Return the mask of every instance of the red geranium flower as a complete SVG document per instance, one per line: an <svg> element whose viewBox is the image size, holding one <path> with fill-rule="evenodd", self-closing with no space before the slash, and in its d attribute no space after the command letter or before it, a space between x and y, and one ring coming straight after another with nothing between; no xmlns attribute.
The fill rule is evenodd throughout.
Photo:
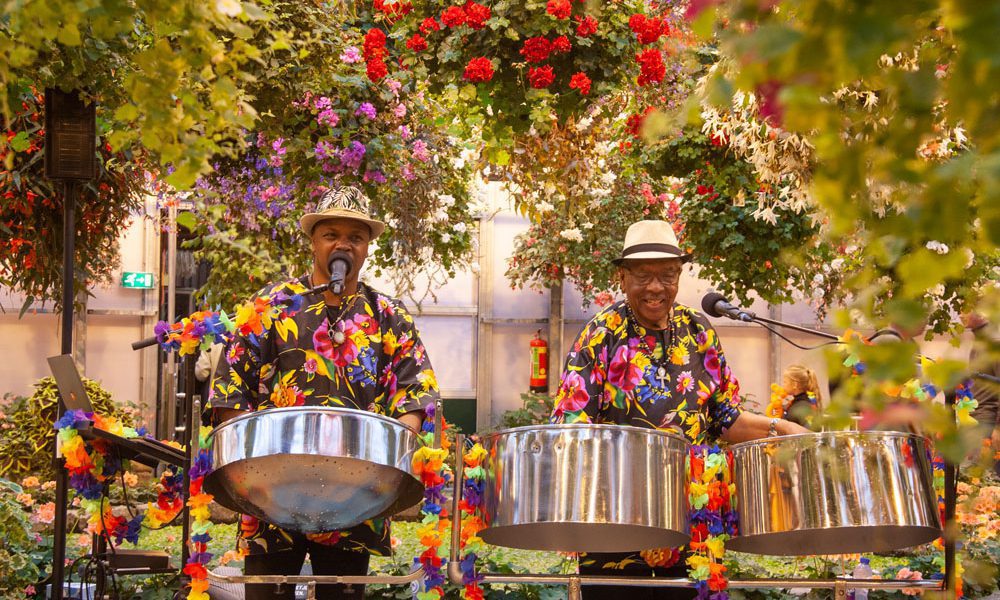
<svg viewBox="0 0 1000 600"><path fill-rule="evenodd" d="M628 118L626 123L627 131L634 137L639 137L644 120L648 114L654 110L654 106L648 106L643 112L632 115Z"/></svg>
<svg viewBox="0 0 1000 600"><path fill-rule="evenodd" d="M531 87L538 89L542 89L546 88L553 83L555 79L553 69L549 64L541 67L533 67L529 68L528 78Z"/></svg>
<svg viewBox="0 0 1000 600"><path fill-rule="evenodd" d="M451 6L441 13L441 21L445 26L454 28L465 24L466 20L466 14L464 8L457 6Z"/></svg>
<svg viewBox="0 0 1000 600"><path fill-rule="evenodd" d="M660 50L655 48L651 48L637 54L636 58L640 65L640 74L638 80L639 86L646 86L655 83L661 82L665 76L665 65Z"/></svg>
<svg viewBox="0 0 1000 600"><path fill-rule="evenodd" d="M411 12L413 7L410 2L396 2L390 3L383 0L374 0L373 5L376 10L381 12L386 15L386 18L389 23L395 23L407 14Z"/></svg>
<svg viewBox="0 0 1000 600"><path fill-rule="evenodd" d="M558 19L568 19L570 16L572 8L571 2L568 0L549 0L547 3L546 12L554 17Z"/></svg>
<svg viewBox="0 0 1000 600"><path fill-rule="evenodd" d="M463 78L474 83L490 81L494 75L494 71L492 63L488 58L482 57L478 57L470 60L464 71Z"/></svg>
<svg viewBox="0 0 1000 600"><path fill-rule="evenodd" d="M577 35L585 38L597 32L598 22L594 17L588 15L584 16L579 15L575 18L579 23L576 30Z"/></svg>
<svg viewBox="0 0 1000 600"><path fill-rule="evenodd" d="M533 37L526 40L519 53L530 63L539 63L547 60L552 49L551 44L545 37Z"/></svg>
<svg viewBox="0 0 1000 600"><path fill-rule="evenodd" d="M629 27L636 35L639 42L644 45L656 42L660 36L667 33L669 29L668 25L659 18L651 17L647 17L641 14L633 14L629 20Z"/></svg>
<svg viewBox="0 0 1000 600"><path fill-rule="evenodd" d="M559 36L552 41L551 48L552 52L557 53L565 53L570 51L572 47L570 42L568 38L564 35Z"/></svg>
<svg viewBox="0 0 1000 600"><path fill-rule="evenodd" d="M592 83L589 77L582 71L572 75L569 86L570 88L579 90L580 94L585 96L589 94L590 88Z"/></svg>
<svg viewBox="0 0 1000 600"><path fill-rule="evenodd" d="M384 32L378 28L372 28L364 35L363 52L364 61L381 60L387 55L386 46L386 37Z"/></svg>
<svg viewBox="0 0 1000 600"><path fill-rule="evenodd" d="M407 48L415 52L420 52L427 49L428 45L426 39L419 34L415 34L407 40L406 45Z"/></svg>
<svg viewBox="0 0 1000 600"><path fill-rule="evenodd" d="M464 7L466 22L472 29L479 30L485 27L485 23L491 16L491 8L469 0Z"/></svg>
<svg viewBox="0 0 1000 600"><path fill-rule="evenodd" d="M440 26L435 18L429 17L424 19L419 27L421 33L425 35L432 31L440 31Z"/></svg>
<svg viewBox="0 0 1000 600"><path fill-rule="evenodd" d="M376 60L366 62L366 73L368 77L372 82L376 82L385 77L388 73L386 64L380 59Z"/></svg>

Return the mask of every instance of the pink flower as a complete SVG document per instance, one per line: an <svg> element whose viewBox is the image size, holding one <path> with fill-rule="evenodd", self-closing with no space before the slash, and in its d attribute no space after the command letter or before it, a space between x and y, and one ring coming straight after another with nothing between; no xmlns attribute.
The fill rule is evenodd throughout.
<svg viewBox="0 0 1000 600"><path fill-rule="evenodd" d="M565 375L560 386L559 395L559 403L556 409L556 415L562 415L565 411L573 412L577 412L584 409L589 401L589 395L586 388L586 381L578 372L570 371Z"/></svg>
<svg viewBox="0 0 1000 600"><path fill-rule="evenodd" d="M55 502L49 502L38 506L34 514L34 519L38 522L49 524L53 522L55 510Z"/></svg>
<svg viewBox="0 0 1000 600"><path fill-rule="evenodd" d="M612 384L627 392L633 390L642 379L642 371L631 360L636 356L637 352L636 346L630 341L629 345L624 345L618 348L610 364L608 381Z"/></svg>
<svg viewBox="0 0 1000 600"><path fill-rule="evenodd" d="M414 159L425 163L430 161L431 157L426 142L418 139L412 143L412 155Z"/></svg>
<svg viewBox="0 0 1000 600"><path fill-rule="evenodd" d="M362 57L360 52L357 47L350 46L345 49L341 54L339 58L343 62L347 64L351 64L356 63L361 61Z"/></svg>
<svg viewBox="0 0 1000 600"><path fill-rule="evenodd" d="M344 340L339 344L334 341L330 334L328 322L324 322L314 333L313 338L314 346L318 354L332 361L339 367L345 367L356 359L358 352L358 347L351 338L351 334L355 332L357 328L353 321L342 320L336 324L336 330L344 334Z"/></svg>
<svg viewBox="0 0 1000 600"><path fill-rule="evenodd" d="M719 358L717 349L714 347L709 347L705 353L704 366L709 373L717 382L720 378L721 372L720 374L721 363Z"/></svg>
<svg viewBox="0 0 1000 600"><path fill-rule="evenodd" d="M681 392L690 392L694 387L694 381L691 370L687 370L682 372L679 376L676 388L676 391Z"/></svg>
<svg viewBox="0 0 1000 600"><path fill-rule="evenodd" d="M407 112L406 106L400 102L393 110L393 114L398 118L402 118L406 116Z"/></svg>
<svg viewBox="0 0 1000 600"><path fill-rule="evenodd" d="M595 295L594 300L595 304L601 307L605 307L609 305L613 302L613 296L610 292L604 291Z"/></svg>
<svg viewBox="0 0 1000 600"><path fill-rule="evenodd" d="M315 359L311 358L306 360L303 367L306 373L312 374L318 371L318 363Z"/></svg>

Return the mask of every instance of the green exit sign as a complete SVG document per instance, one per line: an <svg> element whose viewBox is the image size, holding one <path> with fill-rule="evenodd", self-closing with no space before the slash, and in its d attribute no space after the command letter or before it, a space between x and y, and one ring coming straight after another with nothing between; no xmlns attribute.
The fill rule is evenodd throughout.
<svg viewBox="0 0 1000 600"><path fill-rule="evenodd" d="M152 289L154 285L153 273L149 272L123 272L121 283L122 288L141 289Z"/></svg>

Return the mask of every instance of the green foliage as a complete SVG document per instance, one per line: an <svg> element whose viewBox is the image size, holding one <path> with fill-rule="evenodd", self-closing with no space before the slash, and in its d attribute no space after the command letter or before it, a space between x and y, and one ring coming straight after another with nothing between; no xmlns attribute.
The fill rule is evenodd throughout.
<svg viewBox="0 0 1000 600"><path fill-rule="evenodd" d="M544 424L548 422L554 408L554 398L546 394L529 392L521 394L522 408L504 412L501 416L501 427L505 429L524 426Z"/></svg>
<svg viewBox="0 0 1000 600"><path fill-rule="evenodd" d="M7 395L3 399L3 409L0 414L0 477L21 477L29 474L36 475L44 481L55 477L51 465L54 455L55 433L54 428L59 393L54 379L46 376L35 384L35 392L28 398ZM96 412L121 419L126 426L132 426L134 409L129 408L124 409L114 403L109 392L104 389L95 381L84 378L84 386Z"/></svg>
<svg viewBox="0 0 1000 600"><path fill-rule="evenodd" d="M39 539L32 530L32 525L28 518L28 514L17 499L17 495L23 493L22 488L13 482L0 478L0 530L3 534L0 544L0 597L7 598L24 597L24 587L35 583L40 577L41 572L32 557L39 547Z"/></svg>

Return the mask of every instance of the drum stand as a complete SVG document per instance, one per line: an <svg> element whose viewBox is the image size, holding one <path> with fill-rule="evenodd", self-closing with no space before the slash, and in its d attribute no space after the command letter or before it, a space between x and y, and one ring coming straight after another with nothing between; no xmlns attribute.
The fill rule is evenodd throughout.
<svg viewBox="0 0 1000 600"><path fill-rule="evenodd" d="M567 586L568 600L582 600L582 585L599 586L667 587L693 588L697 583L689 578L663 578L595 575L513 574L497 574L483 573L481 582L485 583L504 584L546 584ZM861 588L866 589L894 590L905 589L938 590L955 589L948 586L948 577L944 581L932 580L892 580L858 579L840 577L833 579L782 579L728 580L728 588L749 589L790 588L834 589L834 600L846 600L848 590ZM459 548L462 528L459 511L464 473L465 436L460 434L456 438L456 466L453 484L452 515L452 537L447 572L449 581L460 586L464 580L460 565Z"/></svg>
<svg viewBox="0 0 1000 600"><path fill-rule="evenodd" d="M377 576L343 576L303 575L292 576L276 575L241 575L227 576L208 571L208 579L213 582L235 584L277 584L306 585L307 600L316 600L316 586L332 584L355 585L380 584L395 585L406 585L424 578L424 568L420 566L406 575L400 576L381 575ZM440 449L443 421L443 413L442 402L438 400L435 407L435 422L433 446ZM194 449L193 455L197 455L197 435L192 442Z"/></svg>

